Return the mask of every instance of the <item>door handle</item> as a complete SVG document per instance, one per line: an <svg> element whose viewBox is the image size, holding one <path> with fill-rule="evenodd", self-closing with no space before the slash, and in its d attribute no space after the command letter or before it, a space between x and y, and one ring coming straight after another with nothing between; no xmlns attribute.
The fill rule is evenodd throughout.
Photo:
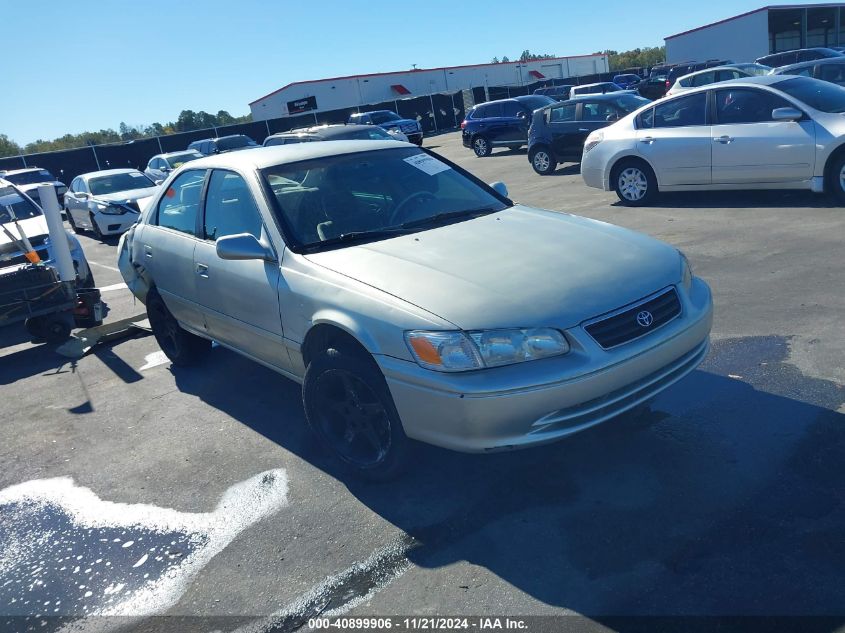
<svg viewBox="0 0 845 633"><path fill-rule="evenodd" d="M656 139L654 137L648 136L649 137L644 137L640 139L640 143L641 142L649 144L653 143Z"/></svg>
<svg viewBox="0 0 845 633"><path fill-rule="evenodd" d="M146 258L151 258L153 257L152 250L151 246L145 244L144 247L144 254Z"/></svg>
<svg viewBox="0 0 845 633"><path fill-rule="evenodd" d="M208 278L208 265L200 263L196 263L196 273L203 277Z"/></svg>
<svg viewBox="0 0 845 633"><path fill-rule="evenodd" d="M718 142L723 144L727 144L733 141L735 139L726 135L725 135L712 139L715 141L713 142Z"/></svg>
<svg viewBox="0 0 845 633"><path fill-rule="evenodd" d="M590 130L586 128L579 128L578 132L589 132Z"/></svg>

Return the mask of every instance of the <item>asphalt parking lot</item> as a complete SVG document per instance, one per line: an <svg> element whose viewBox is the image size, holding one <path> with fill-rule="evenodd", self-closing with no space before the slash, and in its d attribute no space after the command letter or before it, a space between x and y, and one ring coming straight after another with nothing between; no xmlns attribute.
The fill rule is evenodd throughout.
<svg viewBox="0 0 845 633"><path fill-rule="evenodd" d="M299 386L220 347L201 368L182 369L165 362L152 336L142 334L100 347L76 363L67 362L48 345L32 343L22 326L0 329L0 465L0 616L68 615L228 616L196 630L289 631L316 613L512 615L578 614L612 631L616 615L826 615L825 630L845 626L845 487L845 318L845 211L827 198L803 192L730 192L664 195L649 209L618 206L615 194L585 188L575 165L565 164L552 177L537 176L522 152L498 150L481 160L461 146L459 132L428 138L425 144L488 182L503 180L516 202L582 215L646 232L685 251L697 273L712 286L716 308L712 351L702 367L655 400L649 410L627 415L551 446L509 454L463 455L421 446L416 467L401 481L377 486L348 479L312 443L305 429ZM102 243L82 234L81 241L114 320L145 312L127 292L116 266L116 240ZM517 266L520 253L501 252Z"/></svg>

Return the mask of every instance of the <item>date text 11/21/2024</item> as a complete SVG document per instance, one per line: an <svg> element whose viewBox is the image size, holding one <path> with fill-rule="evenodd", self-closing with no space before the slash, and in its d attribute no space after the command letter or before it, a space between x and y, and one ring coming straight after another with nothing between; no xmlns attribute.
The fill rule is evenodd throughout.
<svg viewBox="0 0 845 633"><path fill-rule="evenodd" d="M459 617L424 616L395 618L391 617L351 617L329 618L313 618L308 621L309 630L332 629L336 630L407 631L425 630L432 631L457 630L527 630L527 624L523 619L504 617L477 617L473 618Z"/></svg>

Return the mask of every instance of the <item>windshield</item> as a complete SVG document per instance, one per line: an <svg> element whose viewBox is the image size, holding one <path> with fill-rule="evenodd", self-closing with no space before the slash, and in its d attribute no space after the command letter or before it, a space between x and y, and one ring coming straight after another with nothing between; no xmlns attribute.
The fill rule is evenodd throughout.
<svg viewBox="0 0 845 633"><path fill-rule="evenodd" d="M37 171L30 171L13 174L7 174L3 176L4 179L18 185L23 185L56 181L55 178L48 170L39 170Z"/></svg>
<svg viewBox="0 0 845 633"><path fill-rule="evenodd" d="M175 169L187 162L204 157L200 153L192 151L169 156L164 160L171 168Z"/></svg>
<svg viewBox="0 0 845 633"><path fill-rule="evenodd" d="M457 216L470 217L477 214L498 211L509 206L489 191L440 160L417 148L399 148L332 156L266 168L260 172L274 194L277 210L299 244L305 247L327 246L349 237L367 239L381 239L389 236L392 229L396 234L427 228L455 220ZM450 218L434 217L450 213Z"/></svg>
<svg viewBox="0 0 845 633"><path fill-rule="evenodd" d="M650 103L650 100L633 94L626 94L612 99L612 102L621 110L626 113L631 113L648 103Z"/></svg>
<svg viewBox="0 0 845 633"><path fill-rule="evenodd" d="M139 172L125 172L92 178L88 182L91 192L94 196L111 194L123 191L152 187L157 186L147 176Z"/></svg>
<svg viewBox="0 0 845 633"><path fill-rule="evenodd" d="M23 220L41 215L40 209L30 201L22 196L18 191L11 187L7 186L0 186L0 224L4 224L11 221L13 217L19 220Z"/></svg>
<svg viewBox="0 0 845 633"><path fill-rule="evenodd" d="M371 119L373 123L377 125L390 121L397 121L402 119L397 114L387 111L389 112L375 112L371 113Z"/></svg>
<svg viewBox="0 0 845 633"><path fill-rule="evenodd" d="M225 150L230 150L247 146L256 145L254 141L248 137L243 135L239 135L235 136L221 138L217 140L218 149L222 151Z"/></svg>
<svg viewBox="0 0 845 633"><path fill-rule="evenodd" d="M807 77L796 77L772 84L778 89L815 109L829 113L845 113L845 89L835 84Z"/></svg>
<svg viewBox="0 0 845 633"><path fill-rule="evenodd" d="M367 129L357 129L349 131L345 131L339 134L332 136L328 136L327 139L350 139L373 140L391 140L394 138L380 127L368 126Z"/></svg>

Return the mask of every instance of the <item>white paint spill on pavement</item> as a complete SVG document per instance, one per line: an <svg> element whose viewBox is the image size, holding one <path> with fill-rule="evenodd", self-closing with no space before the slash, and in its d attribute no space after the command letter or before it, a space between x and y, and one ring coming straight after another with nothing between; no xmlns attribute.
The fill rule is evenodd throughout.
<svg viewBox="0 0 845 633"><path fill-rule="evenodd" d="M145 356L145 364L138 371L142 371L171 362L169 360L163 351L157 351Z"/></svg>
<svg viewBox="0 0 845 633"><path fill-rule="evenodd" d="M144 504L116 503L100 499L92 490L78 486L69 478L34 480L0 490L0 604L5 605L3 615L28 616L44 612L44 602L60 606L49 609L55 615L92 616L101 615L146 616L166 610L176 602L203 567L245 529L287 505L287 474L282 468L261 473L228 488L212 512L190 513Z"/></svg>

